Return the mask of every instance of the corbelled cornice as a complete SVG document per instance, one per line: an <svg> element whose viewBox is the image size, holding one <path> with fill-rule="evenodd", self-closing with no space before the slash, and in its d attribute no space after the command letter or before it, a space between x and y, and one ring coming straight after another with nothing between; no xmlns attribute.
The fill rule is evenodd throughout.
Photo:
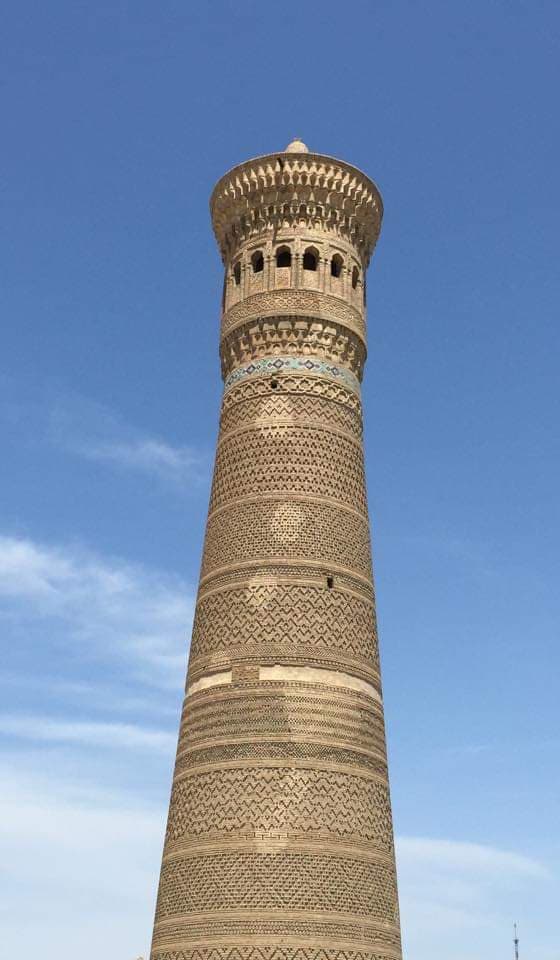
<svg viewBox="0 0 560 960"><path fill-rule="evenodd" d="M310 153L275 153L248 161L235 167L220 179L212 194L210 204L214 230L224 263L228 262L242 242L283 226L303 223L314 229L337 234L351 242L366 266L379 235L383 210L381 196L375 184L357 168L331 157Z"/></svg>

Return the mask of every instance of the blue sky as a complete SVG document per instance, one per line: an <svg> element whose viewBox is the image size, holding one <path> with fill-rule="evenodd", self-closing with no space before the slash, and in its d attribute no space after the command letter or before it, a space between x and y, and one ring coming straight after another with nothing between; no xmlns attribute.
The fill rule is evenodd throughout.
<svg viewBox="0 0 560 960"><path fill-rule="evenodd" d="M0 626L2 630L0 836L3 871L0 912L4 952L53 960L133 960L148 949L188 635L200 558L220 397L217 353L221 266L209 225L208 196L217 177L242 159L281 148L297 134L314 150L348 159L375 177L385 199L385 222L369 277L369 357L365 389L367 459L405 949L416 960L493 960L511 955L511 922L520 923L523 955L539 960L560 959L556 920L560 892L559 729L559 507L558 274L560 10L552 0L410 0L267 4L244 0L208 4L59 0L49 4L7 1L1 39L2 170L0 416Z"/></svg>

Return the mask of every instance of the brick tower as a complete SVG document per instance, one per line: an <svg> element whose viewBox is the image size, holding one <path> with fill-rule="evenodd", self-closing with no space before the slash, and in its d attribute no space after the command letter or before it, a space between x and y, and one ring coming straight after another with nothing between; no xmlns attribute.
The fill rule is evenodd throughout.
<svg viewBox="0 0 560 960"><path fill-rule="evenodd" d="M313 153L297 139L285 151L245 162L219 180L211 199L212 221L225 268L220 352L224 387L220 429L156 913L151 960L396 960L401 957L398 908L363 457L360 388L365 359L365 272L380 229L382 205L378 189L363 173L346 163Z"/></svg>

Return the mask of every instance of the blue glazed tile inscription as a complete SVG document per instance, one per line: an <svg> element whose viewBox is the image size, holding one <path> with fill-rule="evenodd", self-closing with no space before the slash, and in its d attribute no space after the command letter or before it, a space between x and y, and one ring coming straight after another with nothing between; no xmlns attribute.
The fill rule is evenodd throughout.
<svg viewBox="0 0 560 960"><path fill-rule="evenodd" d="M321 359L312 357L275 356L258 359L242 365L233 370L227 377L224 384L225 391L249 377L288 372L329 378L358 394L360 393L360 384L358 379L351 371L346 368Z"/></svg>

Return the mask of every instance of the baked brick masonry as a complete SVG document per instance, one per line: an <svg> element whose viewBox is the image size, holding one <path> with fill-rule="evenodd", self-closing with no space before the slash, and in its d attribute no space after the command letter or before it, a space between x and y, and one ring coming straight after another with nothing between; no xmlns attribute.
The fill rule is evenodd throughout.
<svg viewBox="0 0 560 960"><path fill-rule="evenodd" d="M225 267L221 346L224 396L183 711L160 880L151 957L162 960L401 960L400 933L363 456L360 387L365 361L365 273L379 233L383 207L377 188L364 174L344 162L312 153L297 139L285 151L241 164L219 180L211 199L212 222Z"/></svg>

